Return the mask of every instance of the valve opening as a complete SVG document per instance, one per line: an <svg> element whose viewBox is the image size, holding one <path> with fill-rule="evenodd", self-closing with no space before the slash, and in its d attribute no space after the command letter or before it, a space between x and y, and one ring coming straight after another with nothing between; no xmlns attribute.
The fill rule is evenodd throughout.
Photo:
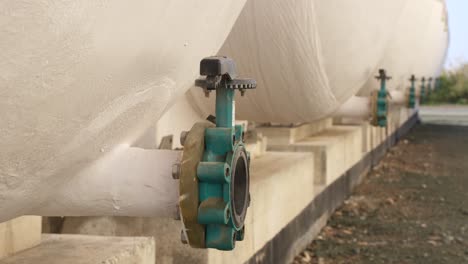
<svg viewBox="0 0 468 264"><path fill-rule="evenodd" d="M244 149L238 150L234 162L235 166L233 171L232 178L231 193L232 197L231 202L232 200L233 216L234 224L238 227L242 227L249 204L248 200L249 194L249 173L247 161L247 157Z"/></svg>

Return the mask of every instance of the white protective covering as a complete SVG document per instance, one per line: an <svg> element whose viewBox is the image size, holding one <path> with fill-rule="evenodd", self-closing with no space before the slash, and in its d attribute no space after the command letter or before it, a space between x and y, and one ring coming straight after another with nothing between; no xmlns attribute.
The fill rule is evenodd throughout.
<svg viewBox="0 0 468 264"><path fill-rule="evenodd" d="M406 3L413 0L362 0L358 1L340 0L331 1L327 0L316 1L304 0L257 0L248 2L219 54L235 58L240 76L256 78L259 87L254 91L248 92L244 98L237 99L236 111L238 119L286 123L313 121L331 114L344 102L358 91L374 73L389 42L394 35L396 22L402 14ZM197 107L205 116L212 111L213 102L209 103L195 87L191 92Z"/></svg>
<svg viewBox="0 0 468 264"><path fill-rule="evenodd" d="M135 1L119 0L109 1L79 0L47 1L5 0L0 2L0 158L0 220L26 213L38 203L44 202L76 174L105 156L117 155L114 151L117 146L130 145L150 126L155 123L164 111L181 95L188 89L198 75L199 62L203 57L215 54L222 45L246 0L212 0L198 1L176 0L139 0ZM112 192L120 200L118 189ZM160 160L162 166L172 166ZM120 160L116 157L107 160Z"/></svg>
<svg viewBox="0 0 468 264"><path fill-rule="evenodd" d="M435 78L440 74L445 60L448 45L449 35L447 23L447 14L445 1L439 0L412 0L406 2L404 10L400 18L396 24L397 29L378 65L378 68L384 68L392 78L388 83L389 89L405 90L410 84L409 79L413 73L419 80L423 76L427 78L431 77ZM368 95L371 90L380 88L377 79L371 78L359 93L361 95Z"/></svg>

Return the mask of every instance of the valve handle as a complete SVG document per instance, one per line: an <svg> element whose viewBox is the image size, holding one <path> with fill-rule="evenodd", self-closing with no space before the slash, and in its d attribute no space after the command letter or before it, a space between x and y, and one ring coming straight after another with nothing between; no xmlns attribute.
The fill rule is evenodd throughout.
<svg viewBox="0 0 468 264"><path fill-rule="evenodd" d="M415 77L414 73L409 80L408 78L408 80L414 82L412 81L416 81L419 80Z"/></svg>
<svg viewBox="0 0 468 264"><path fill-rule="evenodd" d="M218 87L223 86L228 89L237 89L243 91L250 89L255 89L257 85L255 79L241 78L237 78L235 62L230 58L222 56L211 56L203 59L200 63L200 75L205 76L204 78L200 78L195 81L195 86L203 88L205 90L216 90Z"/></svg>
<svg viewBox="0 0 468 264"><path fill-rule="evenodd" d="M378 80L389 80L393 78L391 76L387 76L386 71L383 69L379 69L379 75L374 77Z"/></svg>

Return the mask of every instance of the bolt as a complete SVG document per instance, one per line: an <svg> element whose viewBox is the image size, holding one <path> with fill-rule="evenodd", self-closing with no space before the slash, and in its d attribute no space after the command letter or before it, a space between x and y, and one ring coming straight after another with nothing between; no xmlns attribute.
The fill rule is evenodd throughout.
<svg viewBox="0 0 468 264"><path fill-rule="evenodd" d="M181 131L180 138L180 143L183 147L184 145L189 132L187 131L183 131L182 133Z"/></svg>
<svg viewBox="0 0 468 264"><path fill-rule="evenodd" d="M178 163L174 164L173 163L172 170L172 176L174 180L178 180L180 177L180 169L181 171L180 164Z"/></svg>
<svg viewBox="0 0 468 264"><path fill-rule="evenodd" d="M181 230L181 242L184 244L188 244L188 240L185 232L183 231L185 230Z"/></svg>
<svg viewBox="0 0 468 264"><path fill-rule="evenodd" d="M211 91L205 88L204 91L205 97L209 98L210 94Z"/></svg>
<svg viewBox="0 0 468 264"><path fill-rule="evenodd" d="M228 207L227 210L225 212L225 218L228 219L229 219L230 215L230 211Z"/></svg>
<svg viewBox="0 0 468 264"><path fill-rule="evenodd" d="M174 220L181 220L180 212L180 208L179 205L176 205L175 207L175 211Z"/></svg>

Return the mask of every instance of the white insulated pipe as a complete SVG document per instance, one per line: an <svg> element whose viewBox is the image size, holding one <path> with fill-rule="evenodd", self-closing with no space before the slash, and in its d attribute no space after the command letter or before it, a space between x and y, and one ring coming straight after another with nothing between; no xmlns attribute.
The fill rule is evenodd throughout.
<svg viewBox="0 0 468 264"><path fill-rule="evenodd" d="M392 90L389 92L390 98L389 97L390 104L397 105L403 105L406 103L407 99L406 93L403 91L396 90Z"/></svg>
<svg viewBox="0 0 468 264"><path fill-rule="evenodd" d="M333 117L356 118L362 119L366 119L371 117L371 97L357 96L353 96L338 108L338 109L333 115ZM402 105L406 103L406 95L404 91L393 90L389 92L389 103L393 105Z"/></svg>
<svg viewBox="0 0 468 264"><path fill-rule="evenodd" d="M176 206L178 202L178 181L172 178L172 165L181 161L181 151L145 149L130 147L123 147L117 152L99 161L62 185L57 187L54 192L51 192L47 199L37 206L27 214L46 216L124 216L147 217L174 217L176 212Z"/></svg>
<svg viewBox="0 0 468 264"><path fill-rule="evenodd" d="M353 96L344 103L338 109L333 115L335 117L356 118L363 119L370 118L371 114L371 97L365 97Z"/></svg>

